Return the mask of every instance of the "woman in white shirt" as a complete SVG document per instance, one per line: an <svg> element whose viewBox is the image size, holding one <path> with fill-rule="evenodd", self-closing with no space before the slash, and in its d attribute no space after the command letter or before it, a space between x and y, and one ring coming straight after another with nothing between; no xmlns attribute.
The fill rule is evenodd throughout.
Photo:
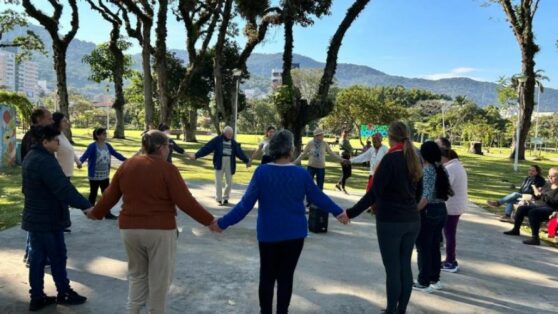
<svg viewBox="0 0 558 314"><path fill-rule="evenodd" d="M269 153L269 146L270 140L276 132L276 128L273 126L269 126L266 130L264 139L260 143L258 146L257 150L252 154L249 164L251 165L254 159L255 159L261 152L262 156L261 164L265 164L270 162L273 160L272 159Z"/></svg>
<svg viewBox="0 0 558 314"><path fill-rule="evenodd" d="M71 178L73 174L73 164L76 163L77 167L81 168L81 163L75 153L73 146L65 136L63 132L64 131L70 128L70 124L64 113L56 112L52 115L54 123L54 127L58 129L61 133L58 137L60 146L58 150L55 155L65 175L69 178Z"/></svg>

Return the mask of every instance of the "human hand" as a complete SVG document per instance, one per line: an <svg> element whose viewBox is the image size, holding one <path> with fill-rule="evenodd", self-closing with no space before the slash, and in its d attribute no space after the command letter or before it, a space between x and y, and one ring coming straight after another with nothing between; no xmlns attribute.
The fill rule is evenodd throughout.
<svg viewBox="0 0 558 314"><path fill-rule="evenodd" d="M558 212L556 211L555 211L549 216L549 220L554 218L557 217L558 217Z"/></svg>
<svg viewBox="0 0 558 314"><path fill-rule="evenodd" d="M346 209L345 208L342 213L337 216L336 217L339 222L345 225L349 223L350 223L350 218L348 217Z"/></svg>
<svg viewBox="0 0 558 314"><path fill-rule="evenodd" d="M92 220L99 220L94 216L92 215L93 209L93 207L89 208L83 211L84 213L87 217L88 218Z"/></svg>
<svg viewBox="0 0 558 314"><path fill-rule="evenodd" d="M209 225L208 226L209 230L215 233L222 233L223 230L220 228L217 222L219 220L215 219L214 219L212 223Z"/></svg>
<svg viewBox="0 0 558 314"><path fill-rule="evenodd" d="M82 163L79 161L77 161L76 164L77 164L77 168L80 169L82 168Z"/></svg>

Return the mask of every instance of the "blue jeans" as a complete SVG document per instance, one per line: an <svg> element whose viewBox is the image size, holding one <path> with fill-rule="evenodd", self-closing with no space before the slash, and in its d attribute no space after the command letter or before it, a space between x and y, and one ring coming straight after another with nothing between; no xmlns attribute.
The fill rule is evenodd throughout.
<svg viewBox="0 0 558 314"><path fill-rule="evenodd" d="M44 295L44 283L45 265L47 258L51 261L51 273L53 278L59 295L68 292L70 287L66 269L66 262L67 258L64 237L64 233L61 229L60 231L35 232L29 231L30 246L29 255L30 260L29 277L31 299L40 298Z"/></svg>
<svg viewBox="0 0 558 314"><path fill-rule="evenodd" d="M316 183L320 190L324 190L323 189L325 178L325 168L316 168L308 166L307 169L307 170L312 178L313 180L315 175L316 177Z"/></svg>
<svg viewBox="0 0 558 314"><path fill-rule="evenodd" d="M507 195L503 198L498 201L499 204L506 204L505 211L505 215L510 216L512 216L511 215L513 211L513 206L522 196L522 194L517 192L513 192L513 193Z"/></svg>

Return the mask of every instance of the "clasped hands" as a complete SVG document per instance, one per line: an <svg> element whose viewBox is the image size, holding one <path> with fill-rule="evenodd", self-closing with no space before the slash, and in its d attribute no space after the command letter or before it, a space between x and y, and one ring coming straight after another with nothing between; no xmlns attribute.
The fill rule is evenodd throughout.
<svg viewBox="0 0 558 314"><path fill-rule="evenodd" d="M342 213L337 216L336 217L339 222L345 225L349 224L350 223L350 219L347 213L347 212L346 208Z"/></svg>
<svg viewBox="0 0 558 314"><path fill-rule="evenodd" d="M95 220L102 220L100 219L99 219L94 216L93 217L92 211L93 213L93 207L91 207L85 210L83 210L83 212L86 216L88 219Z"/></svg>

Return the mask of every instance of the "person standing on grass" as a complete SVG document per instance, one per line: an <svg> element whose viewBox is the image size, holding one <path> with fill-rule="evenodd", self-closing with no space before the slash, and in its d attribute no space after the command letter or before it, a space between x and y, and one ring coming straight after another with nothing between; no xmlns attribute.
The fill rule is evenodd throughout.
<svg viewBox="0 0 558 314"><path fill-rule="evenodd" d="M442 154L440 149L436 143L432 141L428 141L422 144L420 150L424 163L423 189L422 198L418 205L420 211L421 221L420 231L416 241L419 273L417 282L414 283L413 289L429 293L434 289L438 290L443 288L440 281L441 263L440 243L442 236L442 230L446 222L448 213L445 203L449 197L454 195L450 185L448 174L441 163Z"/></svg>
<svg viewBox="0 0 558 314"><path fill-rule="evenodd" d="M388 151L387 146L383 145L382 142L383 139L381 133L375 133L372 138L373 147L372 147L365 151L361 154L357 156L350 158L350 163L359 163L370 162L370 171L368 183L366 189L367 192L372 185L373 179L374 174L383 157Z"/></svg>
<svg viewBox="0 0 558 314"><path fill-rule="evenodd" d="M172 163L172 156L173 152L184 155L185 154L185 150L178 145L174 140L169 137L169 154L167 158L168 162ZM168 136L170 135L170 129L168 125L162 123L158 125L158 130L164 133Z"/></svg>
<svg viewBox="0 0 558 314"><path fill-rule="evenodd" d="M412 292L413 278L411 263L412 253L420 226L420 217L417 208L417 204L422 194L422 169L419 158L411 141L409 129L404 123L398 121L390 124L389 131L389 143L391 147L375 171L373 184L364 196L351 208L346 211L350 219L358 216L372 205L376 205L376 228L379 246L386 275L387 306L383 313L405 313Z"/></svg>
<svg viewBox="0 0 558 314"><path fill-rule="evenodd" d="M308 142L299 156L292 162L295 164L299 164L304 157L309 156L307 170L312 178L316 178L317 186L323 191L325 176L326 154L328 154L339 162L343 162L343 159L339 155L335 154L324 140L324 133L322 129L316 128L313 133L314 138Z"/></svg>
<svg viewBox="0 0 558 314"><path fill-rule="evenodd" d="M446 257L442 264L442 271L454 273L458 271L460 267L456 258L456 241L457 227L460 217L464 212L468 205L468 183L467 172L460 161L456 152L451 149L451 143L445 138L435 140L440 148L442 155L442 162L448 174L450 185L455 195L449 197L446 202L446 206L448 214L446 222L443 228L444 236L446 240Z"/></svg>
<svg viewBox="0 0 558 314"><path fill-rule="evenodd" d="M291 163L292 155L294 151L294 136L289 130L281 130L271 138L269 146L270 155L273 161L257 168L241 201L228 213L210 226L211 231L219 232L242 221L258 201L257 235L260 254L260 268L259 291L260 314L271 314L275 285L277 281L277 302L276 313L281 314L288 313L292 293L294 274L304 243L304 239L308 234L307 220L305 214L304 201L305 197L320 207L336 216L340 222L345 224L349 222L345 212L340 208L319 189L305 170Z"/></svg>
<svg viewBox="0 0 558 314"><path fill-rule="evenodd" d="M86 161L88 162L88 175L90 187L89 202L94 205L96 201L98 190L100 188L102 194L109 185L111 159L111 155L124 162L126 158L115 150L110 144L106 142L107 133L105 128L96 128L93 132L93 136L94 142L89 145L79 160L82 163ZM117 216L113 215L109 210L105 218L113 220L117 219Z"/></svg>
<svg viewBox="0 0 558 314"><path fill-rule="evenodd" d="M350 143L349 136L349 132L345 130L342 133L342 140L340 144L340 151L341 157L345 162L342 163L342 175L338 182L335 186L339 191L343 191L345 194L349 194L346 190L346 182L348 178L352 176L352 167L349 161L351 157L353 149Z"/></svg>
<svg viewBox="0 0 558 314"><path fill-rule="evenodd" d="M261 164L265 164L271 162L271 158L269 154L269 144L270 140L276 132L276 128L273 126L269 126L266 130L265 136L258 146L257 150L253 153L250 159L250 165L251 165L254 159L261 153L262 155Z"/></svg>
<svg viewBox="0 0 558 314"><path fill-rule="evenodd" d="M64 229L70 226L70 215L68 205L84 210L90 208L91 204L77 191L61 168L54 155L60 146L58 137L61 132L52 126L33 128L33 135L35 142L25 159L22 166L22 178L24 197L24 210L22 216L22 229L28 232L30 241L29 266L30 301L29 310L36 311L54 303L72 305L83 304L87 298L80 295L71 289L66 269L67 255L64 237ZM58 294L57 297L49 297L44 292L44 283L45 267L47 259L51 262L51 274L54 280Z"/></svg>
<svg viewBox="0 0 558 314"><path fill-rule="evenodd" d="M221 205L228 205L232 186L232 177L236 171L236 159L237 157L243 161L249 169L250 165L250 161L249 159L242 150L240 144L233 139L234 132L231 126L226 126L221 135L215 137L197 151L193 159L198 159L213 153L213 164L215 171L216 183L216 201ZM223 174L225 177L225 183L224 194L223 192Z"/></svg>

